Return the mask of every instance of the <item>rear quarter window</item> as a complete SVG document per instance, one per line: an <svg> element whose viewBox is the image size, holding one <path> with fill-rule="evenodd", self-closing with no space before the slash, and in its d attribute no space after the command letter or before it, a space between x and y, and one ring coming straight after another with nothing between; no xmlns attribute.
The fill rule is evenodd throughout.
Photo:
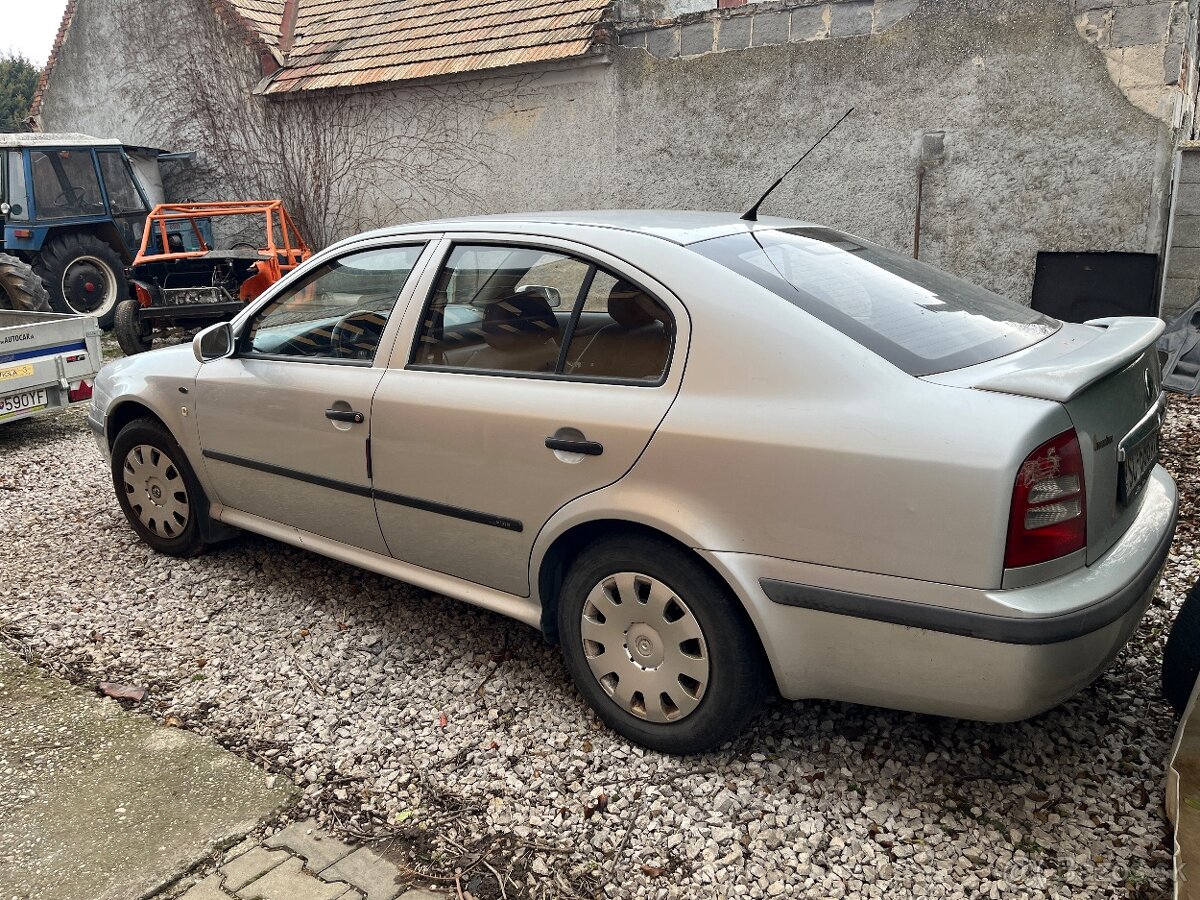
<svg viewBox="0 0 1200 900"><path fill-rule="evenodd" d="M1056 332L1060 323L1035 311L920 262L831 229L801 228L738 233L693 244L690 249L740 274L822 320L911 375L920 376L966 367L1021 350Z"/></svg>

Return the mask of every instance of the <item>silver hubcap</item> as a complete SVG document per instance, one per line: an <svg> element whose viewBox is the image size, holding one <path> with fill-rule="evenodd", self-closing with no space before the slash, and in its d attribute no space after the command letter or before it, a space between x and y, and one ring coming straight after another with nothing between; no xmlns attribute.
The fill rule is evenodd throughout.
<svg viewBox="0 0 1200 900"><path fill-rule="evenodd" d="M142 525L154 534L169 538L177 537L187 526L190 514L188 496L182 475L168 456L155 447L148 445L137 445L128 452L123 463L124 488L130 505Z"/></svg>
<svg viewBox="0 0 1200 900"><path fill-rule="evenodd" d="M591 590L584 603L581 624L584 652L593 675L612 699L626 711L646 721L658 723L678 721L693 712L700 703L710 677L710 665L705 639L697 620L685 602L665 583L644 574L621 572L605 578Z"/></svg>

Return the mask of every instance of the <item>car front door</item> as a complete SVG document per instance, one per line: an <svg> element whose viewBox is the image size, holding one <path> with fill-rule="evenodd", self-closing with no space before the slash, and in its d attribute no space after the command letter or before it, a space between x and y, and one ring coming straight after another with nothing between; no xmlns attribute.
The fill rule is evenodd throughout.
<svg viewBox="0 0 1200 900"><path fill-rule="evenodd" d="M430 266L420 291L427 299L414 299L373 403L372 445L376 510L390 551L397 559L521 596L529 593L528 568L533 541L550 516L569 501L617 481L634 465L669 408L679 388L688 323L682 306L649 278L602 254L581 255L568 245L549 242L500 244L481 238L445 242L441 266Z"/></svg>
<svg viewBox="0 0 1200 900"><path fill-rule="evenodd" d="M387 554L372 503L367 451L371 425L371 400L384 370L374 362L382 344L396 329L387 325L424 248L423 242L355 250L322 263L258 308L239 331L235 355L203 364L196 380L196 411L204 465L219 502L225 506L375 552Z"/></svg>

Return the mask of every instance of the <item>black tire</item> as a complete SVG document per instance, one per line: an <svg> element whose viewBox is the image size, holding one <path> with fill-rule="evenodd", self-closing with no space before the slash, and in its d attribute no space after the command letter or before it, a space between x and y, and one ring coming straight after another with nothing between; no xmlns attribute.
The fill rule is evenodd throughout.
<svg viewBox="0 0 1200 900"><path fill-rule="evenodd" d="M51 312L48 294L41 280L31 267L18 258L7 254L0 253L0 308L36 312Z"/></svg>
<svg viewBox="0 0 1200 900"><path fill-rule="evenodd" d="M117 305L130 295L123 264L116 251L101 239L89 233L77 233L58 236L46 241L33 264L34 270L44 282L52 309L61 313L76 313L96 316L102 329L112 329Z"/></svg>
<svg viewBox="0 0 1200 900"><path fill-rule="evenodd" d="M571 565L562 587L558 627L566 664L578 689L601 718L615 731L647 748L673 754L689 754L707 751L739 735L756 713L764 696L765 670L762 648L740 603L723 584L686 551L662 539L630 535L603 539L584 550ZM590 594L612 576L631 572L659 581L697 623L707 652L708 678L695 707L674 721L654 722L631 711L612 696L600 680L606 677L594 673L585 650L583 615ZM636 624L625 628L621 648L603 650L625 655L614 658L627 669L636 650L627 649ZM669 663L660 656L659 668L644 669L656 674ZM658 704L658 714L670 705L663 701ZM589 642L595 660L598 645ZM663 639L658 646L670 648L670 641ZM651 645L646 653L663 653ZM663 622L683 621L670 618L664 613ZM646 620L653 624L654 615L645 613ZM639 597L629 602L647 602Z"/></svg>
<svg viewBox="0 0 1200 900"><path fill-rule="evenodd" d="M151 323L143 320L140 314L141 307L136 300L126 299L117 304L113 330L118 343L124 353L129 356L148 351L152 348L153 338L153 329Z"/></svg>
<svg viewBox="0 0 1200 900"><path fill-rule="evenodd" d="M1163 695L1178 714L1182 714L1186 708L1200 671L1200 582L1196 583L1182 603L1165 643L1163 656L1162 685Z"/></svg>
<svg viewBox="0 0 1200 900"><path fill-rule="evenodd" d="M158 552L177 557L193 557L205 549L201 519L207 516L208 503L184 452L164 426L155 419L143 418L129 423L120 431L113 445L111 474L119 504L131 526L140 539ZM179 509L181 496L187 514L180 522Z"/></svg>

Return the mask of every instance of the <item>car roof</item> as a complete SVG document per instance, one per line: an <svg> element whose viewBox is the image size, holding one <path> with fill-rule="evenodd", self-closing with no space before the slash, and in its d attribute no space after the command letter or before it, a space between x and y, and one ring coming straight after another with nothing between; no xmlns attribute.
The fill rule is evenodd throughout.
<svg viewBox="0 0 1200 900"><path fill-rule="evenodd" d="M417 222L371 232L370 237L398 235L434 229L520 233L526 231L542 234L552 233L554 227L610 229L643 234L685 245L734 233L782 228L813 227L813 223L784 218L762 217L756 222L744 221L738 213L676 210L592 210L501 214Z"/></svg>
<svg viewBox="0 0 1200 900"><path fill-rule="evenodd" d="M0 149L12 149L28 147L104 146L122 146L122 142L114 138L98 138L80 133L11 133L9 134L0 134Z"/></svg>

